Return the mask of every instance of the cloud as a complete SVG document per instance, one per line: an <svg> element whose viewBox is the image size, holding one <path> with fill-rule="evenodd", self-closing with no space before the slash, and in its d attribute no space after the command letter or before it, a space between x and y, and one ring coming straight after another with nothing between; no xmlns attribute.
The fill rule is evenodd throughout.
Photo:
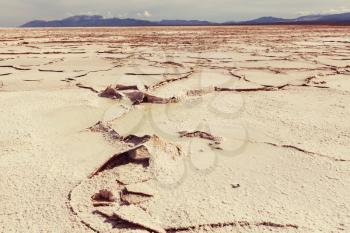
<svg viewBox="0 0 350 233"><path fill-rule="evenodd" d="M136 16L142 18L148 18L152 17L152 15L149 11L145 10L144 12L140 12L136 13Z"/></svg>
<svg viewBox="0 0 350 233"><path fill-rule="evenodd" d="M341 7L336 8L332 8L324 10L316 11L300 11L299 10L298 15L317 15L322 14L320 15L335 14L339 14L343 13L350 12L350 7L341 6Z"/></svg>
<svg viewBox="0 0 350 233"><path fill-rule="evenodd" d="M350 12L350 8L346 7L338 7L340 8L331 9L327 11L323 11L326 13L331 14L343 13Z"/></svg>
<svg viewBox="0 0 350 233"><path fill-rule="evenodd" d="M147 10L144 12L144 16L147 17L151 17L152 16Z"/></svg>
<svg viewBox="0 0 350 233"><path fill-rule="evenodd" d="M118 18L127 18L128 17L128 13L120 13L119 15L118 13Z"/></svg>
<svg viewBox="0 0 350 233"><path fill-rule="evenodd" d="M111 11L108 11L105 16L105 18L113 18L114 16Z"/></svg>

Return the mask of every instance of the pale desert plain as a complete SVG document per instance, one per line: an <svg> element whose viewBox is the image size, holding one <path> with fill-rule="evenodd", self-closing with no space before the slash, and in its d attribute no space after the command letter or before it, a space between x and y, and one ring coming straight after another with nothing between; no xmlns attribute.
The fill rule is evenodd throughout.
<svg viewBox="0 0 350 233"><path fill-rule="evenodd" d="M133 233L218 232L350 232L350 27L325 26L238 26L234 27L165 27L141 28L0 29L0 232L129 232Z"/></svg>

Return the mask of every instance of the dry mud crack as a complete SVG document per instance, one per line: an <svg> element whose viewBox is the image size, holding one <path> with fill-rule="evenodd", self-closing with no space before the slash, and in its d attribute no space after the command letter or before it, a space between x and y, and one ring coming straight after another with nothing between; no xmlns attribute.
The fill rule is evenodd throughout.
<svg viewBox="0 0 350 233"><path fill-rule="evenodd" d="M347 39L350 35L347 27L316 26L243 27L105 28L96 29L90 28L46 30L41 29L25 30L1 29L3 37L0 43L0 180L1 191L0 232L167 232L202 233L243 232L346 232L350 230L349 182L350 140L350 72Z"/></svg>
<svg viewBox="0 0 350 233"><path fill-rule="evenodd" d="M116 228L126 231L141 229L159 233L172 232L183 232L209 228L214 230L226 227L234 227L249 228L253 227L282 228L299 229L297 225L288 223L283 224L266 221L258 222L238 221L215 223L210 223L193 225L171 224L164 226L159 221L160 216L155 217L156 213L150 214L147 210L147 205L141 204L152 200L157 193L153 180L156 179L150 171L150 166L151 160L157 159L159 155L163 156L167 155L169 160L183 155L179 146L169 144L156 136L148 136L138 137L131 135L125 138L121 137L108 126L105 126L100 122L90 129L94 132L99 132L106 133L121 141L126 142L130 145L128 149L113 156L94 171L89 179L82 182L71 191L68 197L70 204L70 208L82 221L88 227L96 232L104 232ZM91 202L93 206L80 205L82 193L87 187L94 186L99 183L105 185L107 181L104 173L118 176L118 167L125 165L144 168L144 172L139 178L137 173L133 178L128 177L118 178L112 182L114 184L107 189L103 189L89 197L84 194L86 203ZM189 137L196 136L210 140L217 141L218 139L207 133L198 131L191 133L181 133L182 136ZM104 219L112 225L110 226L101 226L100 222ZM102 195L103 193L104 197L95 198ZM88 217L89 213L93 215Z"/></svg>

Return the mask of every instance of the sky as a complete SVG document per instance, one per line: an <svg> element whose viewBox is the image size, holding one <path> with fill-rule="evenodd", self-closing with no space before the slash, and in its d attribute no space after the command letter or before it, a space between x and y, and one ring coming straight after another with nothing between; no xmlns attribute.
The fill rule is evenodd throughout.
<svg viewBox="0 0 350 233"><path fill-rule="evenodd" d="M190 19L207 20L217 22L234 21L251 19L263 16L271 16L289 18L312 14L326 14L350 12L350 0L0 0L0 27L14 27L35 19L49 20L60 19L75 15L88 14L97 14L105 17L134 18L153 20L168 19Z"/></svg>

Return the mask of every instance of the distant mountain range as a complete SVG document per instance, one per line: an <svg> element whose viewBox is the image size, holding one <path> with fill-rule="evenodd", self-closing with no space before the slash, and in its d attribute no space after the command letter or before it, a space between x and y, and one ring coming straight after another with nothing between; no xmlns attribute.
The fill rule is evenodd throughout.
<svg viewBox="0 0 350 233"><path fill-rule="evenodd" d="M89 15L82 15L74 16L60 20L54 20L50 21L38 20L31 21L20 26L23 27L116 27L139 26L201 26L224 25L263 25L286 24L350 24L350 13L341 13L343 14L321 15L314 15L304 16L293 19L287 19L272 17L262 17L254 20L233 22L218 23L206 21L194 20L170 20L152 21L128 18L124 19L118 18L107 18L97 15L87 16Z"/></svg>
<svg viewBox="0 0 350 233"><path fill-rule="evenodd" d="M254 20L238 22L238 24L350 24L350 13L341 13L343 14L321 15L313 15L303 16L293 19L289 19L270 17L262 17Z"/></svg>
<svg viewBox="0 0 350 233"><path fill-rule="evenodd" d="M77 16L74 16L61 20L46 21L40 20L36 20L26 23L20 27L117 27L140 26L180 26L178 25L185 26L194 26L215 25L216 23L206 21L192 20L173 20L151 21L128 18L124 19L118 18L104 18L98 15L89 16L85 15L81 15Z"/></svg>

